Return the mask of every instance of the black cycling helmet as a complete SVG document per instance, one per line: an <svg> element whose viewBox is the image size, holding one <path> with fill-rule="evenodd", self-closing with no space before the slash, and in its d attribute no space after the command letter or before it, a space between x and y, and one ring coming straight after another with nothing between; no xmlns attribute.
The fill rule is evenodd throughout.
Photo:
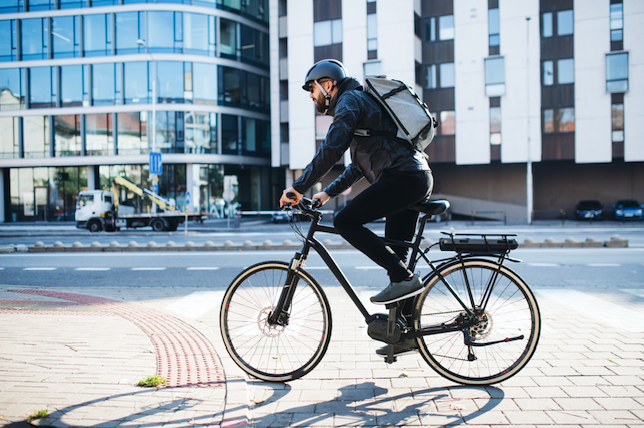
<svg viewBox="0 0 644 428"><path fill-rule="evenodd" d="M333 79L335 85L347 77L345 68L341 62L333 59L328 59L326 60L321 60L311 67L307 73L303 87L303 90L310 91L310 83L325 78Z"/></svg>

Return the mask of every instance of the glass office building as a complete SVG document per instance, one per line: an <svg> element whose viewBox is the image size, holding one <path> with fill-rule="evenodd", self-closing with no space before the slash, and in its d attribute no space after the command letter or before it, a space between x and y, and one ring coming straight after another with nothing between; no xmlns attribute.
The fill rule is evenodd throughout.
<svg viewBox="0 0 644 428"><path fill-rule="evenodd" d="M0 217L4 222L72 220L79 190L110 188L112 178L120 174L147 188L153 188L148 166L149 151L162 152L163 172L159 179L159 194L175 199L179 210L186 208L186 196L189 191L189 209L221 218L227 205L222 196L225 190L233 190L235 197L231 204L247 211L272 208L282 187L282 175L270 167L268 0L82 0L3 0L0 4ZM150 208L142 200L138 202L142 211Z"/></svg>

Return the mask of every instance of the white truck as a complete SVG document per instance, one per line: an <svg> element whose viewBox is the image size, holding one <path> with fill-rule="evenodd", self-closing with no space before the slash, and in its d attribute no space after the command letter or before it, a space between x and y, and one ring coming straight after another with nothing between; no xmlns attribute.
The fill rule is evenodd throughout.
<svg viewBox="0 0 644 428"><path fill-rule="evenodd" d="M85 228L91 232L106 231L117 231L121 228L134 228L151 226L154 231L172 231L177 230L179 224L183 223L185 219L201 221L203 217L198 213L186 213L175 210L175 200L164 198L149 190L143 188L124 177L118 176L113 181L113 191L97 190L89 190L81 191L78 196L75 217L77 228ZM118 200L119 186L123 186L140 196L151 200L155 206L159 206L163 211L144 213L136 213L134 207Z"/></svg>

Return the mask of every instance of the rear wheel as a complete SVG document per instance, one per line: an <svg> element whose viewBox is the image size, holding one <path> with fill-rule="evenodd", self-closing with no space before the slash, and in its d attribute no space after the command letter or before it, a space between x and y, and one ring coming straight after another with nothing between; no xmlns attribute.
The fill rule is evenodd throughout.
<svg viewBox="0 0 644 428"><path fill-rule="evenodd" d="M488 385L506 380L521 370L528 362L535 351L540 333L541 320L537 303L530 289L520 277L509 268L484 259L473 259L462 262L454 262L443 267L427 281L425 291L417 298L414 315L416 330L434 326L466 323L467 327L451 332L422 336L417 339L421 355L433 369L446 378L458 383L474 385ZM451 286L453 291L473 314L473 319L454 296L441 277ZM494 284L486 300L485 294L489 284ZM469 336L470 344L465 343ZM517 340L504 341L508 338Z"/></svg>
<svg viewBox="0 0 644 428"><path fill-rule="evenodd" d="M302 377L313 369L320 362L326 351L330 340L331 326L331 312L326 296L317 281L304 270L297 272L297 286L289 312L288 320L282 325L271 325L267 320L277 304L285 284L289 265L281 261L271 261L257 264L246 269L231 283L223 299L220 316L220 326L223 339L229 353L235 362L250 375L268 381L288 381Z"/></svg>

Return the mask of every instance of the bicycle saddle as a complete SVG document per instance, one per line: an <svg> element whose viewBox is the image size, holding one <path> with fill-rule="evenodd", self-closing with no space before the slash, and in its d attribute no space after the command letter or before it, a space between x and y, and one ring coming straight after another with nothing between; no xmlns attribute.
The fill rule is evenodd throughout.
<svg viewBox="0 0 644 428"><path fill-rule="evenodd" d="M426 199L408 208L433 216L440 214L447 210L450 206L449 201L445 200L436 200Z"/></svg>

